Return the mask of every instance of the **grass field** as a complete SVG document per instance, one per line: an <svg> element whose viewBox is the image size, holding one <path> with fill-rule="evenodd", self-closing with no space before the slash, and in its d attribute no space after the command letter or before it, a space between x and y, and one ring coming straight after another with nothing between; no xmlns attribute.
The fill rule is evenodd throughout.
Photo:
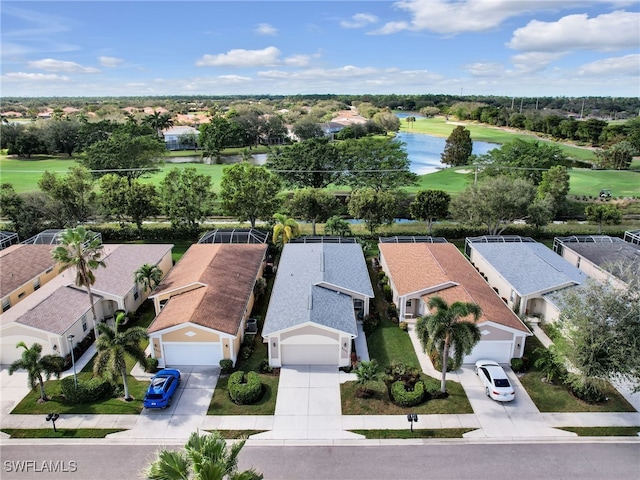
<svg viewBox="0 0 640 480"><path fill-rule="evenodd" d="M532 134L522 133L499 128L470 123L463 126L470 131L473 140L502 144L517 139L529 141L537 139L541 141L554 144L558 146L570 157L588 161L593 160L595 156L592 150L586 148L582 148L557 142L541 139ZM447 123L445 119L441 117L434 118L424 118L418 119L409 127L406 122L401 122L401 130L409 132L422 133L442 137L448 137L457 125L453 123Z"/></svg>

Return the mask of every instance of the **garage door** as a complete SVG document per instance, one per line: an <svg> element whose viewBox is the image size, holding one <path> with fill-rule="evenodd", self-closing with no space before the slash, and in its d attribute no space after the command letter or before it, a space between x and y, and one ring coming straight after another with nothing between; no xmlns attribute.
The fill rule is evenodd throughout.
<svg viewBox="0 0 640 480"><path fill-rule="evenodd" d="M510 363L512 351L512 341L480 341L473 350L472 353L464 358L463 363L473 363L480 359L484 359L493 360L499 363Z"/></svg>
<svg viewBox="0 0 640 480"><path fill-rule="evenodd" d="M170 344L164 343L164 350L165 366L192 365L213 365L217 366L222 358L222 352L220 343L195 343L191 344L183 343L178 343Z"/></svg>
<svg viewBox="0 0 640 480"><path fill-rule="evenodd" d="M338 365L339 356L338 345L281 345L282 365Z"/></svg>

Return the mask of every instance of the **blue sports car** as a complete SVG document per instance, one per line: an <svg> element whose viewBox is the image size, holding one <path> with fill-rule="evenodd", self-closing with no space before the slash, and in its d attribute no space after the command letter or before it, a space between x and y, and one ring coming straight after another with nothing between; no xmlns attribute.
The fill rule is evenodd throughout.
<svg viewBox="0 0 640 480"><path fill-rule="evenodd" d="M175 392L180 381L181 375L179 370L173 369L162 369L151 379L151 383L144 398L143 405L146 408L167 408L171 403L172 397Z"/></svg>

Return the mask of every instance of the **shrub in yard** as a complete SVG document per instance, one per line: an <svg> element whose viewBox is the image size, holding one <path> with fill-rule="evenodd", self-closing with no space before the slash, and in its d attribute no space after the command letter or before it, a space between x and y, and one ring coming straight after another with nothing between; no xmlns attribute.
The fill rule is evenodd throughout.
<svg viewBox="0 0 640 480"><path fill-rule="evenodd" d="M149 373L153 373L157 371L158 367L158 362L157 358L147 357L146 362L145 372Z"/></svg>
<svg viewBox="0 0 640 480"><path fill-rule="evenodd" d="M441 372L442 368L442 355L434 348L429 354L429 356L435 369ZM460 366L455 364L455 362L453 358L449 357L447 364L447 372L455 370Z"/></svg>
<svg viewBox="0 0 640 480"><path fill-rule="evenodd" d="M404 331L407 332L408 330L408 323L405 321L403 321L399 323L399 328Z"/></svg>
<svg viewBox="0 0 640 480"><path fill-rule="evenodd" d="M113 388L109 381L98 377L86 381L78 379L76 389L73 376L69 376L61 379L61 391L67 401L73 404L79 404L95 402L111 395L113 391Z"/></svg>
<svg viewBox="0 0 640 480"><path fill-rule="evenodd" d="M524 361L520 358L512 358L511 361L511 367L514 372L521 372L523 371Z"/></svg>
<svg viewBox="0 0 640 480"><path fill-rule="evenodd" d="M404 382L400 381L395 381L391 387L391 395L394 402L400 406L409 407L417 405L423 402L425 398L425 387L422 381L417 382L412 389L406 386Z"/></svg>
<svg viewBox="0 0 640 480"><path fill-rule="evenodd" d="M426 400L431 399L439 399L448 397L448 392L441 392L441 385L440 380L432 377L426 376L422 381L425 386L426 395L425 393Z"/></svg>
<svg viewBox="0 0 640 480"><path fill-rule="evenodd" d="M233 402L240 405L247 405L256 403L262 396L263 390L259 375L255 372L250 372L236 371L229 377L228 386L229 394Z"/></svg>
<svg viewBox="0 0 640 480"><path fill-rule="evenodd" d="M389 319L397 318L395 323L397 323L398 312L397 307L394 303L389 303L387 306L387 315Z"/></svg>
<svg viewBox="0 0 640 480"><path fill-rule="evenodd" d="M226 375L227 374L231 373L233 369L233 361L230 359L221 359L219 363L221 369L221 373Z"/></svg>
<svg viewBox="0 0 640 480"><path fill-rule="evenodd" d="M595 383L586 381L580 376L576 374L568 374L566 378L565 383L568 387L571 393L577 398L591 404L602 403L608 400L606 396Z"/></svg>
<svg viewBox="0 0 640 480"><path fill-rule="evenodd" d="M385 382L389 386L398 381L404 383L407 387L411 388L420 380L421 374L419 369L401 363L399 364L393 364L385 368Z"/></svg>
<svg viewBox="0 0 640 480"><path fill-rule="evenodd" d="M383 287L383 293L384 297L387 302L391 302L393 298L392 290L390 286L388 284L384 284Z"/></svg>
<svg viewBox="0 0 640 480"><path fill-rule="evenodd" d="M369 335L375 331L379 324L379 317L376 311L366 316L363 321L363 328L365 335Z"/></svg>
<svg viewBox="0 0 640 480"><path fill-rule="evenodd" d="M260 366L260 372L263 373L272 373L274 369L270 366L268 358L265 358L261 361Z"/></svg>

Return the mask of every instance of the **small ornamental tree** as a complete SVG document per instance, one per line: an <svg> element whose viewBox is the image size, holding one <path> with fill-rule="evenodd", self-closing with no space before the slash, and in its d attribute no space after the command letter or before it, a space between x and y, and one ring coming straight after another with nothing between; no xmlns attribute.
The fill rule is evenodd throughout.
<svg viewBox="0 0 640 480"><path fill-rule="evenodd" d="M432 232L432 225L435 220L443 218L448 214L449 203L451 198L449 194L441 190L424 190L417 193L414 200L410 205L410 212L413 218L427 222L429 236Z"/></svg>
<svg viewBox="0 0 640 480"><path fill-rule="evenodd" d="M462 126L457 126L451 133L446 142L444 151L441 155L441 162L450 166L457 166L466 165L472 153L473 144L469 130Z"/></svg>

